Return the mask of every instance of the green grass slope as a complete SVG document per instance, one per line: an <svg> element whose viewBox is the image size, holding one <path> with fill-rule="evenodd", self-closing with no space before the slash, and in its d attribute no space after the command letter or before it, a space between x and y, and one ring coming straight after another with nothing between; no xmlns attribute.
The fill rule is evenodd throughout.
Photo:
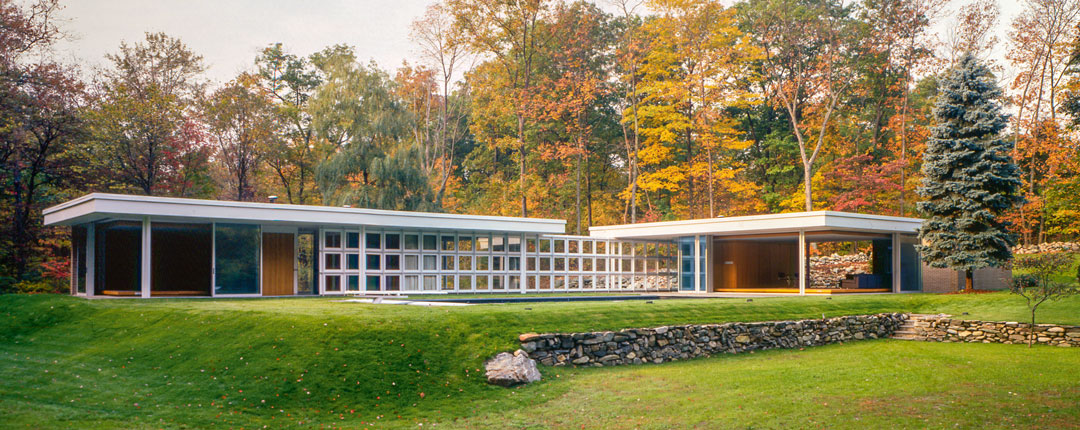
<svg viewBox="0 0 1080 430"><path fill-rule="evenodd" d="M580 391L566 379L603 383L609 376L624 377L627 372L664 372L669 366L639 366L640 370L585 369L542 369L547 380L531 387L509 390L484 384L481 363L496 352L516 348L516 335L523 332L578 331L675 324L789 319L896 311L967 313L969 318L1023 321L1027 311L1020 299L1004 294L942 296L915 294L866 296L734 299L510 304L461 307L422 307L347 303L327 298L206 300L88 300L59 296L0 296L0 417L5 428L203 428L215 426L239 428L416 427L418 423L442 423L445 428L498 426L498 421L463 421L475 416L501 420L504 414L527 416L533 407L561 408L555 400ZM1047 305L1040 320L1080 325L1080 297ZM727 366L740 360L752 360L755 356L721 357L670 366ZM1003 346L1002 354L1028 354L1021 346ZM884 342L871 344L903 349L907 343Z"/></svg>

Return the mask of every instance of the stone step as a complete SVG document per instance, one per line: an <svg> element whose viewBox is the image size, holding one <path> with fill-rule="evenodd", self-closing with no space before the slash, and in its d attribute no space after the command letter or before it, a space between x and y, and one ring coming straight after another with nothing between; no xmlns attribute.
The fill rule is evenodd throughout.
<svg viewBox="0 0 1080 430"><path fill-rule="evenodd" d="M920 340L922 339L914 336L906 335L894 335L890 338L892 339L899 340L909 340L913 341Z"/></svg>

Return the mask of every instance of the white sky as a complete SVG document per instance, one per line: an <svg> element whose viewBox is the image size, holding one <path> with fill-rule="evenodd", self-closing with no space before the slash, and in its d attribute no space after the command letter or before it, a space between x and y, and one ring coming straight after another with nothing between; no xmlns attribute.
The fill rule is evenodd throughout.
<svg viewBox="0 0 1080 430"><path fill-rule="evenodd" d="M227 81L242 71L251 69L255 57L262 48L274 42L282 42L290 53L306 55L333 44L342 43L354 46L360 59L374 59L382 68L395 69L405 58L414 62L416 50L409 40L409 26L413 20L421 15L430 0L102 0L63 0L65 7L62 13L65 29L74 36L73 40L61 43L57 51L66 61L82 65L86 73L104 64L104 54L116 52L121 41L132 43L143 40L143 33L161 31L180 39L204 58L209 67L207 77L216 82ZM998 0L1002 10L999 32L998 61L1002 64L1009 23L1020 10L1020 0ZM936 29L944 29L952 20L940 19ZM953 0L962 5L965 0Z"/></svg>

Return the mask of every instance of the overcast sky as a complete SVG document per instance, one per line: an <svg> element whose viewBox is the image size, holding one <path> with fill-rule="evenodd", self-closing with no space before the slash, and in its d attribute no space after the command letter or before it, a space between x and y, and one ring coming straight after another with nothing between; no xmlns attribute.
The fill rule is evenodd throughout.
<svg viewBox="0 0 1080 430"><path fill-rule="evenodd" d="M58 53L68 61L80 64L87 70L103 65L104 54L116 52L121 41L132 43L142 40L145 32L164 32L183 41L207 61L209 78L218 82L228 81L238 73L252 68L253 59L262 48L274 42L282 42L291 53L306 55L333 44L342 43L354 46L360 59L373 59L386 70L396 68L404 59L415 60L415 50L408 38L410 23L422 13L431 0L63 0L65 6L62 15L66 22L63 27L75 37L61 44ZM1007 26L1020 9L1019 0L998 0L1003 9L998 38L1002 41L999 51L1003 52ZM937 27L940 31L951 22L943 18ZM953 0L962 5L963 0Z"/></svg>

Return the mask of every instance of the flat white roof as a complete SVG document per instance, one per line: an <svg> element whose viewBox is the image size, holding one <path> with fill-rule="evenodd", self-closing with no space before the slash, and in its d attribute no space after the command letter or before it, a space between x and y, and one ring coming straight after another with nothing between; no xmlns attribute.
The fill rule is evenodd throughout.
<svg viewBox="0 0 1080 430"><path fill-rule="evenodd" d="M912 218L828 211L801 212L716 218L590 227L591 236L603 238L618 239L638 238L647 239L672 239L683 236L704 235L723 236L757 234L796 233L800 231L839 231L877 233L916 233L923 220L918 218Z"/></svg>
<svg viewBox="0 0 1080 430"><path fill-rule="evenodd" d="M565 220L551 219L470 215L287 204L242 202L128 195L93 193L43 210L45 225L72 225L112 219L139 219L147 215L158 221L194 222L220 222L317 226L372 226L396 228L509 232L516 233L565 234Z"/></svg>

